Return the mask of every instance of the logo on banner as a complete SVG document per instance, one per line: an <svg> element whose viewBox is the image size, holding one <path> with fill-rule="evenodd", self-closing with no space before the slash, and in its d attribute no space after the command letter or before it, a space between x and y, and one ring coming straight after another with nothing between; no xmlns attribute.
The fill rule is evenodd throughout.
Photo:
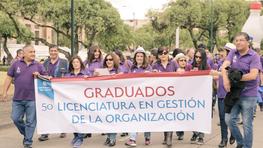
<svg viewBox="0 0 263 148"><path fill-rule="evenodd" d="M39 79L37 81L38 86L37 84L38 88L38 92L46 96L51 99L54 99L54 92L51 86L51 82L49 81L47 81Z"/></svg>

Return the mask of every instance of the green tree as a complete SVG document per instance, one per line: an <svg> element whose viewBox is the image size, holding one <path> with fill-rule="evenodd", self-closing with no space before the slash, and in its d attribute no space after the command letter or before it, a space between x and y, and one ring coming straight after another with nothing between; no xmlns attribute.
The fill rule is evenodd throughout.
<svg viewBox="0 0 263 148"><path fill-rule="evenodd" d="M0 35L3 40L3 48L5 52L7 55L7 60L9 64L13 58L7 46L7 40L10 39L16 39L20 42L26 42L30 41L32 34L26 27L21 24L16 21L18 20L10 20L7 15L1 12L0 13ZM21 36L16 30L15 26L14 26L12 21L15 21L20 29L21 33L25 35L23 36Z"/></svg>
<svg viewBox="0 0 263 148"><path fill-rule="evenodd" d="M74 32L76 41L75 44L75 52L74 54L78 53L79 47L80 44L86 48L93 44L100 44L107 48L111 48L113 45L116 46L114 42L125 37L129 32L128 28L124 26L116 9L112 7L110 3L106 2L103 0L75 0L74 3L75 32ZM10 14L11 18L21 17L26 20L30 21L36 25L43 28L49 28L56 32L57 34L59 44L63 46L69 46L71 35L70 28L71 30L70 21L70 1L58 0L24 0L22 1L12 0L7 1L9 2L5 1L0 3L0 7L5 9L0 10L7 14ZM42 38L37 38L35 37L31 40L38 40L47 45L51 44L46 40ZM69 58L69 53L64 51L59 50L62 52ZM85 38L83 41L81 38L81 34L85 34ZM127 39L126 42L130 42ZM19 28L16 30L20 31ZM114 36L115 39L111 38Z"/></svg>
<svg viewBox="0 0 263 148"><path fill-rule="evenodd" d="M152 26L161 33L166 34L166 37L173 39L174 37L175 28L179 27L184 30L187 30L189 34L195 48L197 48L197 45L201 42L207 44L212 50L214 45L218 46L222 45L225 40L223 36L219 36L219 31L225 31L227 35L228 39L226 40L230 41L233 36L236 32L240 31L248 15L248 3L242 0L186 0L176 0L178 1L171 2L167 8L164 12L159 14L155 12L155 13L151 12L150 18L154 18L152 22ZM210 40L212 37L213 41Z"/></svg>

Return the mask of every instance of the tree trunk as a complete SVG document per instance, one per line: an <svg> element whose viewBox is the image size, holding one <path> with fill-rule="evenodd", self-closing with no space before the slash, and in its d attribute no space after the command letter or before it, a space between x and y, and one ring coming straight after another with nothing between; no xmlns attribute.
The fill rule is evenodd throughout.
<svg viewBox="0 0 263 148"><path fill-rule="evenodd" d="M3 39L4 37L3 48L7 56L7 64L10 64L13 58L10 52L9 53L9 49L7 47L7 42L8 38L4 36Z"/></svg>
<svg viewBox="0 0 263 148"><path fill-rule="evenodd" d="M197 40L195 38L191 28L187 28L187 30L188 30L192 40L194 46L197 50L198 45L197 44Z"/></svg>

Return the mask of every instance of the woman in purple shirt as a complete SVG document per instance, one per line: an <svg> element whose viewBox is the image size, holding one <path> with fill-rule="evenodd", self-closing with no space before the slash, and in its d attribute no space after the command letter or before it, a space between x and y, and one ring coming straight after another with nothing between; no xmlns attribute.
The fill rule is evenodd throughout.
<svg viewBox="0 0 263 148"><path fill-rule="evenodd" d="M129 71L132 65L132 62L131 61L126 59L123 54L120 50L117 49L113 52L118 56L119 60L119 69L124 73L128 73L131 71Z"/></svg>
<svg viewBox="0 0 263 148"><path fill-rule="evenodd" d="M89 48L87 60L84 63L84 64L86 68L92 77L94 73L94 70L97 68L101 68L103 67L102 62L102 57L103 59L101 49L100 50L99 46L95 45L93 46L92 46Z"/></svg>
<svg viewBox="0 0 263 148"><path fill-rule="evenodd" d="M74 56L76 57L73 57L69 63L69 73L66 74L65 77L87 77L89 74L85 71L85 67L80 57L78 56ZM80 147L82 145L85 134L83 133L74 133L74 137L72 141L71 140L71 144L74 146L72 147Z"/></svg>
<svg viewBox="0 0 263 148"><path fill-rule="evenodd" d="M158 72L175 72L177 69L177 65L174 60L169 59L169 49L166 47L160 47L157 52L158 54L158 58L157 62L153 65L153 71ZM167 144L165 145L170 146L172 145L172 136L173 132L169 131L170 132L164 132L164 139L163 144Z"/></svg>
<svg viewBox="0 0 263 148"><path fill-rule="evenodd" d="M136 49L134 56L133 64L130 71L133 73L139 73L148 72L152 71L152 69L150 65L149 65L147 61L147 57L145 51L142 47L140 47ZM128 141L124 145L136 147L136 141L137 133L130 133L130 137ZM149 145L150 143L150 132L146 132L144 133L145 141L145 145Z"/></svg>
<svg viewBox="0 0 263 148"><path fill-rule="evenodd" d="M120 73L119 66L118 58L117 57L115 53L110 53L106 55L103 62L103 67L108 69L110 74L111 74L111 75ZM104 144L104 145L108 145L110 147L115 146L116 142L116 137L117 133L108 133L107 136L107 138Z"/></svg>
<svg viewBox="0 0 263 148"><path fill-rule="evenodd" d="M218 87L217 91L218 101L218 107L220 123L221 135L221 141L219 145L217 146L221 147L225 147L227 145L228 139L228 128L225 122L225 116L224 103L224 99L226 95L226 92L223 85L223 79L221 75L219 75L218 80ZM228 48L219 48L220 61L218 63L218 72L221 73L221 71L222 65L227 56L230 51ZM231 133L230 142L229 140L230 144L232 144L236 141L235 140Z"/></svg>
<svg viewBox="0 0 263 148"><path fill-rule="evenodd" d="M192 70L196 71L203 70L210 70L210 66L207 63L207 55L204 49L200 48L195 51L194 57L192 65ZM204 133L200 132L194 131L192 136L191 140L190 140L192 144L196 143L196 139L197 140L197 144L201 145L204 144Z"/></svg>

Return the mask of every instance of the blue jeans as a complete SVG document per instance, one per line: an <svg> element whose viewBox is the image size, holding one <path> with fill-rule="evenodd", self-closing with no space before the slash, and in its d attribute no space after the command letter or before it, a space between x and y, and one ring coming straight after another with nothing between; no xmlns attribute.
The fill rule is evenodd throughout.
<svg viewBox="0 0 263 148"><path fill-rule="evenodd" d="M24 136L23 144L32 144L33 142L33 140L32 140L36 125L36 110L35 101L28 101L25 100L21 101L13 101L12 108L12 112L11 117L15 125L18 129L20 133ZM23 117L25 117L25 121L24 122Z"/></svg>
<svg viewBox="0 0 263 148"><path fill-rule="evenodd" d="M73 132L75 141L78 140L78 139L83 141L84 137L84 134L82 133L74 133Z"/></svg>
<svg viewBox="0 0 263 148"><path fill-rule="evenodd" d="M227 140L228 138L228 131L227 126L225 121L225 117L224 104L224 99L222 98L218 98L218 105L219 117L220 121L221 135L221 140Z"/></svg>
<svg viewBox="0 0 263 148"><path fill-rule="evenodd" d="M253 118L254 108L256 104L257 100L257 99L256 95L255 97L240 97L240 98L233 107L230 114L225 114L225 117L226 123L230 129L237 142L237 144L242 145L243 145L243 148L252 148L253 138ZM244 138L242 135L239 129L237 124L239 117L239 115L241 112L243 124Z"/></svg>
<svg viewBox="0 0 263 148"><path fill-rule="evenodd" d="M117 133L107 133L107 137L111 140L116 140L116 137Z"/></svg>
<svg viewBox="0 0 263 148"><path fill-rule="evenodd" d="M130 137L129 139L136 141L137 133L136 132L134 133L129 133ZM144 132L144 137L148 139L150 139L151 135L151 133L149 132Z"/></svg>

